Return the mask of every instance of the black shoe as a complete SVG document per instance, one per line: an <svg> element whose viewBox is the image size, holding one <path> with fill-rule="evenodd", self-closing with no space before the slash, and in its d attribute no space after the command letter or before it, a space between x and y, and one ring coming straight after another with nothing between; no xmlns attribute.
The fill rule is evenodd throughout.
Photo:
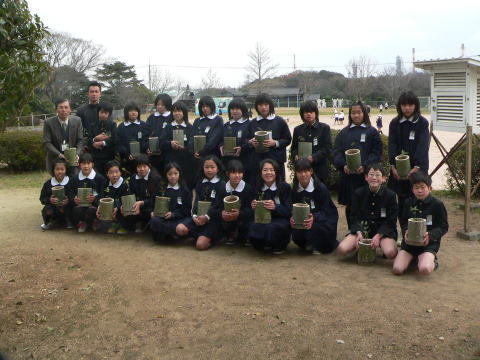
<svg viewBox="0 0 480 360"><path fill-rule="evenodd" d="M434 264L434 271L436 271L438 269L439 265L438 259L435 255Z"/></svg>

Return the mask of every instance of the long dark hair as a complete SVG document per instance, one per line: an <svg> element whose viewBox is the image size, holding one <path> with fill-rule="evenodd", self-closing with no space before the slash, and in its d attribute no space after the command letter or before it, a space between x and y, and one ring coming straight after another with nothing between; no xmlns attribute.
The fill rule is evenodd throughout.
<svg viewBox="0 0 480 360"><path fill-rule="evenodd" d="M218 157L214 155L207 155L206 157L202 159L201 165L199 171L200 173L198 178L200 182L201 181L205 178L204 169L204 165L207 160L209 160L213 161L216 165L218 169L217 176L218 177L223 180L225 179L225 173L224 168L222 163Z"/></svg>
<svg viewBox="0 0 480 360"><path fill-rule="evenodd" d="M176 101L171 107L171 111L182 111L183 115L183 119L186 124L188 124L188 111L187 107L184 102L180 101Z"/></svg>
<svg viewBox="0 0 480 360"><path fill-rule="evenodd" d="M129 111L134 110L138 112L138 120L141 120L141 112L139 107L136 103L132 102L131 102L126 105L125 104L124 113L124 117L125 121L129 121Z"/></svg>
<svg viewBox="0 0 480 360"><path fill-rule="evenodd" d="M160 101L162 102L168 112L172 110L172 98L167 94L163 93L157 95L154 101L154 105L157 106Z"/></svg>
<svg viewBox="0 0 480 360"><path fill-rule="evenodd" d="M280 168L276 160L266 158L268 159L266 159L262 160L259 165L259 174L257 179L257 183L256 185L257 191L261 191L261 190L263 186L264 182L262 178L262 170L265 164L271 164L274 170L275 174L275 182L279 183L278 182L279 180Z"/></svg>
<svg viewBox="0 0 480 360"><path fill-rule="evenodd" d="M352 103L349 108L349 112L348 117L349 119L347 127L349 127L353 122L351 117L352 107L355 106L360 106L361 110L363 114L363 123L368 126L371 126L370 118L369 117L368 110L366 106L363 102L359 101L356 101Z"/></svg>
<svg viewBox="0 0 480 360"><path fill-rule="evenodd" d="M264 93L259 93L261 94L258 94L255 100L255 109L258 115L259 114L260 116L260 113L258 109L258 105L263 104L268 104L269 106L269 115L275 114L274 104L272 99L268 94Z"/></svg>
<svg viewBox="0 0 480 360"><path fill-rule="evenodd" d="M199 99L198 107L199 115L202 117L206 116L205 115L203 112L202 108L203 106L207 106L210 108L211 112L210 116L211 115L213 115L216 111L216 106L214 101L212 97L207 95L204 96Z"/></svg>
<svg viewBox="0 0 480 360"><path fill-rule="evenodd" d="M242 113L243 118L248 119L248 110L246 105L243 99L239 98L235 98L229 103L228 108L228 118L232 120L231 110L234 109L240 109Z"/></svg>
<svg viewBox="0 0 480 360"><path fill-rule="evenodd" d="M418 97L411 91L406 91L408 92L403 92L400 96L396 105L397 115L398 113L398 119L401 119L404 115L401 109L401 105L411 104L415 105L415 109L413 114L414 118L415 119L419 117L421 113L420 112L420 102Z"/></svg>
<svg viewBox="0 0 480 360"><path fill-rule="evenodd" d="M165 182L165 183L168 187L168 182L167 173L172 169L176 169L179 173L179 178L178 183L181 187L185 187L186 186L183 178L183 172L179 164L175 162L170 162L166 164L164 168L163 175Z"/></svg>
<svg viewBox="0 0 480 360"><path fill-rule="evenodd" d="M292 186L292 191L297 191L299 184L299 182L297 178L296 173L300 171L305 171L312 170L312 174L311 176L314 181L314 183L319 181L315 176L314 172L313 171L313 167L311 163L308 159L304 158L300 158L295 162L294 169L294 173L295 173Z"/></svg>

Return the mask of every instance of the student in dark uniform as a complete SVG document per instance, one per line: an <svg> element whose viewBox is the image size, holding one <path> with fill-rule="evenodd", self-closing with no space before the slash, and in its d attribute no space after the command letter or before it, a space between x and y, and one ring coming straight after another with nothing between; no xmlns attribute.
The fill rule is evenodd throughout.
<svg viewBox="0 0 480 360"><path fill-rule="evenodd" d="M255 107L258 114L257 118L252 120L249 127L249 145L254 148L251 153L251 157L250 166L253 172L249 178L257 179L259 172L258 164L265 159L271 159L276 161L279 167L278 180L285 181L285 173L286 149L292 139L288 125L282 117L276 116L273 102L269 95L263 93L256 96ZM264 141L264 146L268 148L268 152L262 153L254 151L259 145L255 138L255 132L261 130L271 132L271 139Z"/></svg>
<svg viewBox="0 0 480 360"><path fill-rule="evenodd" d="M400 95L397 105L397 116L390 122L388 142L389 161L391 170L391 175L388 182L388 186L397 193L399 200L399 213L401 216L403 209L403 204L407 198L413 196L409 179L401 180L398 174L396 167L395 157L403 153L408 154L410 158L411 170L408 177L420 170L427 174L429 167L429 122L420 113L420 103L418 98L413 92L405 92Z"/></svg>
<svg viewBox="0 0 480 360"><path fill-rule="evenodd" d="M249 155L251 149L248 143L248 132L249 124L247 107L245 103L242 99L236 98L229 103L228 112L229 121L223 125L223 136L221 143L220 150L222 157L222 161L225 167L231 160L236 159L242 163L244 170L243 174L245 180L248 179ZM234 148L235 152L233 156L224 155L224 143L223 138L226 137L235 137L237 146Z"/></svg>
<svg viewBox="0 0 480 360"><path fill-rule="evenodd" d="M364 238L372 238L372 248L380 247L384 255L389 259L394 259L397 254L397 237L396 222L398 214L398 205L395 193L384 186L386 179L384 171L381 164L373 164L366 169L365 178L368 185L355 190L352 200L352 205L350 213L349 228L349 233L339 245L337 251L341 255L346 255L358 249L359 243Z"/></svg>
<svg viewBox="0 0 480 360"><path fill-rule="evenodd" d="M62 223L69 229L73 228L71 221L71 202L73 198L73 194L72 183L67 175L67 164L65 160L60 158L55 160L53 164L53 177L44 183L40 196L40 201L44 207L42 210L42 215L44 223L40 226L42 230L49 230ZM52 186L64 186L65 200L58 200L52 193Z"/></svg>
<svg viewBox="0 0 480 360"><path fill-rule="evenodd" d="M96 81L89 82L87 95L88 97L89 103L79 107L76 112L76 116L81 118L82 125L84 132L84 136L86 142L89 136L90 138L89 129L93 126L99 121L98 116L98 107L102 93L101 90L101 84Z"/></svg>
<svg viewBox="0 0 480 360"><path fill-rule="evenodd" d="M186 106L183 102L179 101L172 105L172 112L174 119L174 121L167 125L164 130L160 142L161 150L164 155L164 159L165 163L176 162L182 170L182 177L189 189L193 189L195 185L196 177L198 173L197 162L193 154L193 127L188 121L188 110ZM182 130L184 135L182 143L179 143L173 139L173 132L176 130Z"/></svg>
<svg viewBox="0 0 480 360"><path fill-rule="evenodd" d="M383 149L381 140L377 130L371 126L369 117L365 105L359 101L353 103L349 109L349 121L347 126L340 131L335 140L333 154L333 158L334 166L339 170L339 184L338 203L346 206L345 211L348 223L353 192L358 188L366 185L364 173L365 168L374 163L381 162ZM361 155L361 165L355 173L350 172L346 164L345 151L350 149L360 149Z"/></svg>
<svg viewBox="0 0 480 360"><path fill-rule="evenodd" d="M449 228L447 212L443 202L431 195L431 178L420 170L411 175L410 180L413 187L414 196L407 199L404 204L403 211L400 217L400 224L403 236L400 252L396 258L393 267L393 272L397 275L403 274L414 259L418 258L418 269L421 274L427 275L434 271L438 266L437 256L440 246L441 238L447 233ZM408 218L426 218L427 232L425 233L423 246L413 246L408 244Z"/></svg>
<svg viewBox="0 0 480 360"><path fill-rule="evenodd" d="M105 177L106 175L106 171L105 166L107 162L114 160L116 151L116 135L117 127L115 123L111 118L111 116L113 109L112 105L108 103L101 103L97 105L98 115L98 121L93 121L89 123L87 146L88 146L88 151L91 153L94 160L95 168L96 172Z"/></svg>
<svg viewBox="0 0 480 360"><path fill-rule="evenodd" d="M210 220L212 216L212 207L208 211L206 215L198 215L198 211L199 201L205 201L214 204L221 189L225 187L225 183L222 179L223 168L219 159L213 155L208 155L203 159L202 166L202 171L203 177L197 183L195 190L195 197L192 217L186 219L177 226L177 234L181 236L193 236L196 240L196 248L199 250L206 250L210 248L216 238L218 238L218 227L208 227L207 224Z"/></svg>
<svg viewBox="0 0 480 360"><path fill-rule="evenodd" d="M117 127L117 151L120 155L122 165L129 174L133 174L135 171L135 160L130 150L130 142L137 141L140 143L140 153L145 154L149 146L148 141L150 130L148 125L140 119L140 108L134 103L128 103L124 109L124 121Z"/></svg>
<svg viewBox="0 0 480 360"><path fill-rule="evenodd" d="M319 113L317 105L314 101L306 101L301 104L300 109L300 115L304 123L294 128L291 149L291 155L295 162L298 158L298 142L308 142L312 143L312 155L307 158L311 163L317 178L325 183L329 175L329 168L328 159L332 151L331 131L329 125L319 122Z"/></svg>
<svg viewBox="0 0 480 360"><path fill-rule="evenodd" d="M151 212L151 228L154 241L161 242L165 240L170 240L180 235L177 230L179 224L191 216L191 211L192 199L191 192L184 183L182 176L182 170L178 164L174 162L166 163L164 171L164 179L166 179L167 184L158 191L154 196L163 196L169 198L169 210L160 217Z"/></svg>
<svg viewBox="0 0 480 360"><path fill-rule="evenodd" d="M280 180L279 172L280 172L279 166L275 160L265 159L260 164L260 178L256 189L258 194L258 199L252 201L251 206L254 211L257 205L257 200L264 200L264 208L271 211L271 222L267 224L257 223L251 223L249 231L249 239L255 249L262 251L272 251L274 255L278 255L283 254L290 240L290 220L292 208L290 197L291 190L290 185Z"/></svg>
<svg viewBox="0 0 480 360"><path fill-rule="evenodd" d="M227 165L226 173L229 180L220 190L216 201L212 206L211 216L212 220L207 226L219 226L221 230L220 237L227 236L226 245L234 245L239 242L240 243L247 244L248 234L248 229L253 219L253 212L250 204L254 200L255 194L254 188L243 180L244 170L243 164L239 160L233 159ZM240 203L240 209L235 209L231 211L225 211L224 198L230 195L238 196Z"/></svg>
<svg viewBox="0 0 480 360"><path fill-rule="evenodd" d="M206 143L203 149L193 155L199 159L209 155L214 155L220 158L220 153L219 146L222 140L222 136L223 118L216 114L216 106L212 97L208 96L204 96L199 100L198 109L200 117L196 119L193 124L194 131L194 135L206 135Z"/></svg>
<svg viewBox="0 0 480 360"><path fill-rule="evenodd" d="M159 189L161 181L160 177L156 170L151 167L148 156L144 154L142 154L135 158L136 168L136 173L131 175L129 182L130 193L136 195L136 201L133 207L134 211L134 214L125 216L124 212L123 203L120 208L120 212L117 216L120 223L126 230L131 231L135 230L136 233L143 233L150 220L154 204L153 201L153 195L157 193Z"/></svg>
<svg viewBox="0 0 480 360"><path fill-rule="evenodd" d="M173 121L172 110L172 98L167 94L162 93L156 96L154 103L156 111L147 118L146 123L149 127L150 131L150 137L158 137L159 141L163 134L168 124L169 124ZM146 153L150 156L151 165L160 173L163 173L164 159L164 154L160 151L153 152L153 150L149 148Z"/></svg>
<svg viewBox="0 0 480 360"><path fill-rule="evenodd" d="M121 201L121 197L130 194L128 183L124 179L121 175L120 163L116 160L108 161L105 167L107 174L108 181L106 181L102 192L105 198L110 198L114 199L113 221L109 222L111 223L108 229L108 233L126 234L127 233L126 229L122 227L116 218L120 211ZM99 219L99 208L97 208L97 219Z"/></svg>
<svg viewBox="0 0 480 360"><path fill-rule="evenodd" d="M296 161L295 166L295 175L292 192L292 204L299 203L307 203L310 207L310 217L304 222L305 230L299 229L294 229L295 223L293 217L290 218L290 224L292 228L292 241L307 252L331 253L337 247L338 243L336 239L337 232L338 212L336 207L332 201L328 190L324 184L315 178L313 167L311 162L307 158L303 158Z"/></svg>
<svg viewBox="0 0 480 360"><path fill-rule="evenodd" d="M99 199L103 197L102 192L105 181L105 178L101 175L95 172L93 158L90 153L85 153L80 156L79 163L80 171L74 179L72 183L73 187L74 199L73 217L74 223L78 228L78 232L82 233L86 231L88 226L91 226L92 230L95 231L99 230L100 223L96 218L96 211L99 203ZM87 202L91 205L87 206L79 206L80 200L78 196L78 188L92 188L92 195L87 197Z"/></svg>

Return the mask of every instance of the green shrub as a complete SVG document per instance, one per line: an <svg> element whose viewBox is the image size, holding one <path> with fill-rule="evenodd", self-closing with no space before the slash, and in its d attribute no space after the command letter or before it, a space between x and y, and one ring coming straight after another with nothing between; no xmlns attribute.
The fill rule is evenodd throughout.
<svg viewBox="0 0 480 360"><path fill-rule="evenodd" d="M448 190L454 192L464 194L465 180L466 158L466 143L464 143L452 156L449 161L452 166L451 171L448 166L446 172ZM480 159L480 145L476 137L473 137L472 164L472 180L471 184L472 188L480 181L480 162L477 160ZM452 175L452 170L456 176L460 183L460 187L457 183ZM479 191L477 188L476 195Z"/></svg>
<svg viewBox="0 0 480 360"><path fill-rule="evenodd" d="M45 169L45 151L42 144L43 136L42 132L38 131L13 131L0 133L0 162L8 165L8 168L14 171L22 171L41 170Z"/></svg>

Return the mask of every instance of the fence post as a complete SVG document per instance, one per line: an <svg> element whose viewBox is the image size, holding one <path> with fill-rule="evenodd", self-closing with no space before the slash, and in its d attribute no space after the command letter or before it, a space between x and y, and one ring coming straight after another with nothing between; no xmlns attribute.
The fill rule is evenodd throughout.
<svg viewBox="0 0 480 360"><path fill-rule="evenodd" d="M31 116L31 121L32 129L34 129L34 115L32 111Z"/></svg>

